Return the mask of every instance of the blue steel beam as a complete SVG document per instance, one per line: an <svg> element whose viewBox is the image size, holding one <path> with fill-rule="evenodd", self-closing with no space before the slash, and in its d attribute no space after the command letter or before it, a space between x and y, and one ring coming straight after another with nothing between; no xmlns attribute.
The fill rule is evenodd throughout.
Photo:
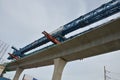
<svg viewBox="0 0 120 80"><path fill-rule="evenodd" d="M82 28L89 25L94 23L105 18L110 16L116 13L120 12L120 0L113 0L109 2L105 4L104 4L96 9L82 16L81 16L78 18L59 28L51 33L52 36L60 40L60 41L64 41L65 40L64 36L67 34L80 28ZM16 56L23 57L25 52L27 52L31 50L40 46L49 42L49 40L44 36L37 40L22 48L21 48L18 50L14 48L13 47L14 51L13 54ZM10 55L8 58L9 59L13 59Z"/></svg>

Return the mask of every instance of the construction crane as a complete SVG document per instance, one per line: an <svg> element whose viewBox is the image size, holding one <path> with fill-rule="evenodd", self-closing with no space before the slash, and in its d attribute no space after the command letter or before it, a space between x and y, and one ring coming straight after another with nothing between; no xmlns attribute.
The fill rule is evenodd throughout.
<svg viewBox="0 0 120 80"><path fill-rule="evenodd" d="M24 57L24 53L25 53L40 46L49 42L50 41L51 41L56 44L56 42L59 43L66 40L65 35L67 35L67 34L80 28L82 28L89 25L94 23L105 18L115 14L119 12L120 12L120 0L113 0L109 2L102 5L96 9L84 15L83 15L76 19L72 21L67 24L64 25L60 27L56 30L49 34L48 33L44 31L43 34L46 36L44 36L37 40L31 43L24 47L19 49L19 50L14 47L11 48L14 49L13 53L11 54L9 53L10 56L8 57L9 61L11 59L17 59L21 57ZM45 35L47 34L47 36Z"/></svg>

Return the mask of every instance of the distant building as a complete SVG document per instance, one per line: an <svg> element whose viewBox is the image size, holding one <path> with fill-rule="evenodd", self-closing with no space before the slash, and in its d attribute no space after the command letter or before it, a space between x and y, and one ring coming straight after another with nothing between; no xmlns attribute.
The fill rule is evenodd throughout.
<svg viewBox="0 0 120 80"><path fill-rule="evenodd" d="M22 80L39 80L29 75L26 74L24 75Z"/></svg>

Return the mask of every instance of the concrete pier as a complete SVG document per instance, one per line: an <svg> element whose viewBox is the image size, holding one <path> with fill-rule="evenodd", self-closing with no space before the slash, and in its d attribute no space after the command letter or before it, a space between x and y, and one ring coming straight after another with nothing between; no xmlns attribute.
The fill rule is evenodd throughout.
<svg viewBox="0 0 120 80"><path fill-rule="evenodd" d="M66 61L61 58L56 58L58 59L54 59L54 71L52 80L61 80L63 70L66 64Z"/></svg>
<svg viewBox="0 0 120 80"><path fill-rule="evenodd" d="M20 76L24 69L20 68L17 68L15 75L13 80L18 80Z"/></svg>

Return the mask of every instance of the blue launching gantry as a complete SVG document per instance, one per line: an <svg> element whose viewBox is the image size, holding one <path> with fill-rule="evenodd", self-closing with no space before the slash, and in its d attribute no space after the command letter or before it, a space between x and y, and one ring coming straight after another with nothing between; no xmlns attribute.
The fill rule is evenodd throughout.
<svg viewBox="0 0 120 80"><path fill-rule="evenodd" d="M105 4L104 4L96 9L82 16L81 16L78 18L61 27L54 31L50 34L48 34L48 33L44 31L43 33L45 36L40 38L40 39L37 40L22 48L21 47L18 51L16 48L12 47L12 49L14 49L13 53L11 54L9 53L10 56L8 57L9 61L11 59L16 59L16 60L22 57L24 57L24 53L25 53L40 46L49 42L50 41L51 41L56 44L60 44L59 43L64 41L66 40L65 35L67 35L67 34L80 28L82 28L98 21L110 16L119 12L120 12L120 0L113 0L109 2Z"/></svg>

